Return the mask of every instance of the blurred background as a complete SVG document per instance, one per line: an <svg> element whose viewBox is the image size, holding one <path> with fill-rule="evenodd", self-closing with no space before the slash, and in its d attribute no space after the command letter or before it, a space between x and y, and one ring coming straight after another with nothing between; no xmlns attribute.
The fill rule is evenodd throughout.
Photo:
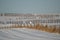
<svg viewBox="0 0 60 40"><path fill-rule="evenodd" d="M58 13L59 15L60 11L60 0L0 0L0 13L38 13L42 14L49 13Z"/></svg>

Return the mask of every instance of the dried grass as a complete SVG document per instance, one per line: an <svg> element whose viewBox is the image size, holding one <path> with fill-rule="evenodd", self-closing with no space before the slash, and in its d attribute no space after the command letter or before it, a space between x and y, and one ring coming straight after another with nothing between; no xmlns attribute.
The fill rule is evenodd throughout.
<svg viewBox="0 0 60 40"><path fill-rule="evenodd" d="M60 35L60 26L58 29L56 26L52 26L44 25L46 26L42 25L40 25L39 23L33 26L30 24L30 27L29 25L25 26L24 24L24 26L20 25L15 25L8 27L0 27L0 29L4 29L13 28L28 28L33 29L40 30L52 33L59 33Z"/></svg>

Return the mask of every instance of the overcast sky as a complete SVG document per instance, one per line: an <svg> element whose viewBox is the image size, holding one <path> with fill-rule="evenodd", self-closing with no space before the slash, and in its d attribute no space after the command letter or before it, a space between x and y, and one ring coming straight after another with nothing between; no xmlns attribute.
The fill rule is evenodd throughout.
<svg viewBox="0 0 60 40"><path fill-rule="evenodd" d="M0 0L0 13L60 13L60 0Z"/></svg>

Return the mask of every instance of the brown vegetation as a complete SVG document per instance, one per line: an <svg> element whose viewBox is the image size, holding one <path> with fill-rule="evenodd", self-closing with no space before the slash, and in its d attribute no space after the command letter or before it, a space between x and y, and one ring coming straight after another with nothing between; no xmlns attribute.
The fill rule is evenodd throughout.
<svg viewBox="0 0 60 40"><path fill-rule="evenodd" d="M28 28L33 29L40 30L52 33L59 33L60 35L60 27L58 28L55 26L51 26L45 25L45 26L38 24L37 24L33 26L31 24L26 26L25 25L21 26L23 25L15 25L8 27L0 27L0 29L4 29L13 28Z"/></svg>

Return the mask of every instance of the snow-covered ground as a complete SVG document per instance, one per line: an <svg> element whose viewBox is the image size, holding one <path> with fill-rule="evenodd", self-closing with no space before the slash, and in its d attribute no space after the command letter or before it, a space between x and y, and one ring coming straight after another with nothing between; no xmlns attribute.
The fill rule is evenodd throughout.
<svg viewBox="0 0 60 40"><path fill-rule="evenodd" d="M24 28L16 28L12 29L0 29L0 40L60 40L60 34L59 34L55 33L57 34L52 33L44 32L36 30ZM36 19L35 17L31 18L24 18L23 16L23 18L12 16L13 17L9 16L11 17L7 16L0 16L0 27L6 27L6 26L10 27L12 25L16 25L9 22L14 22L15 23L16 21L17 25L20 20L20 24L24 24L24 23L28 24L32 23L32 24L37 22L35 21L29 21L31 20L42 20L37 17ZM59 20L59 23L41 23L45 25L45 24L50 25L60 25L60 22ZM60 17L58 18L56 18L60 20ZM45 19L41 19L44 20L45 20ZM46 20L47 20L48 19L46 19ZM39 21L39 22L40 22L41 21ZM60 26L59 26L59 27L60 27Z"/></svg>
<svg viewBox="0 0 60 40"><path fill-rule="evenodd" d="M0 40L60 40L60 34L49 33L36 30L24 28L16 28L18 29L15 28L13 29L0 29Z"/></svg>

